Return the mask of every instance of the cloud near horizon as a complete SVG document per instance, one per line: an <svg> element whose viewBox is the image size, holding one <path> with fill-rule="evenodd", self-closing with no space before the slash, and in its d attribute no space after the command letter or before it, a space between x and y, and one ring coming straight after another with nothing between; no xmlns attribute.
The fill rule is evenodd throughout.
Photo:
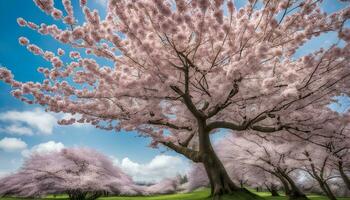
<svg viewBox="0 0 350 200"><path fill-rule="evenodd" d="M53 114L45 112L44 110L39 108L35 108L35 109L27 111L19 111L13 110L0 113L0 120L9 124L5 126L6 127L1 129L2 132L6 132L11 134L24 135L33 135L34 131L38 134L49 135L53 133L53 129L57 122L57 118Z"/></svg>
<svg viewBox="0 0 350 200"><path fill-rule="evenodd" d="M6 137L0 140L0 149L1 149L7 152L13 152L22 150L27 148L27 144L19 138L10 138Z"/></svg>
<svg viewBox="0 0 350 200"><path fill-rule="evenodd" d="M29 157L31 154L36 153L42 153L57 152L65 148L65 145L63 143L59 142L51 141L49 141L45 143L41 143L37 145L36 145L29 149L26 149L21 152L24 157Z"/></svg>
<svg viewBox="0 0 350 200"><path fill-rule="evenodd" d="M189 168L189 163L178 156L160 155L156 155L150 162L143 164L131 160L127 157L121 160L121 163L118 159L114 159L114 164L121 168L124 172L132 177L134 181L139 182L144 182L151 183L158 182L165 178L170 178L174 177L178 174L186 174Z"/></svg>

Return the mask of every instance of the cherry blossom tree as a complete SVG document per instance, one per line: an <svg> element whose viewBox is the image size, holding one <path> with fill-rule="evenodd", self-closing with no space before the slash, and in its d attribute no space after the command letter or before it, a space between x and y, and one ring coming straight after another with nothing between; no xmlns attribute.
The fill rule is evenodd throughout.
<svg viewBox="0 0 350 200"><path fill-rule="evenodd" d="M270 195L272 196L280 196L279 193L279 191L283 189L282 186L281 182L273 175L269 173L264 170L259 169L255 168L252 168L252 169L254 173L250 173L248 185L251 187L257 188L258 191L262 190L260 189L265 189L272 194ZM250 167L248 166L247 166L248 168Z"/></svg>
<svg viewBox="0 0 350 200"><path fill-rule="evenodd" d="M153 185L147 186L149 187L144 187L144 191L143 194L167 194L174 193L177 191L179 184L180 184L178 179L176 178L172 179L166 178L165 179Z"/></svg>
<svg viewBox="0 0 350 200"><path fill-rule="evenodd" d="M264 189L270 192L272 196L279 196L278 190L281 189L281 184L279 180L275 176L270 173L263 170L247 163L245 157L240 155L242 150L240 146L235 145L235 137L227 137L222 140L216 145L218 154L220 159L222 159L223 163L229 174L231 179L239 183L241 187L247 186L251 188L256 188L258 192L259 190Z"/></svg>
<svg viewBox="0 0 350 200"><path fill-rule="evenodd" d="M190 191L203 187L207 187L210 185L208 176L203 165L200 163L194 163L191 167L191 169L188 174L188 181L187 189Z"/></svg>
<svg viewBox="0 0 350 200"><path fill-rule="evenodd" d="M339 175L345 184L345 188L346 187L350 190L350 178L349 172L350 168L350 161L349 163L350 156L349 152L350 148L350 130L349 123L339 120L330 120L323 125L323 130L324 134L320 135L315 133L312 137L305 138L299 137L310 144L304 149L308 152L303 152L304 156L310 157L311 160L316 159L318 163L324 162L326 166L334 168L338 171ZM316 156L310 156L310 154L318 155L314 153L318 151L318 154L323 156L323 161L317 160L321 158L319 158ZM326 168L318 171L328 170ZM344 114L349 118L348 114ZM310 165L310 169L312 172L312 168ZM310 151L310 146L313 147ZM338 113L341 115L344 113ZM319 169L323 169L320 166Z"/></svg>
<svg viewBox="0 0 350 200"><path fill-rule="evenodd" d="M210 182L212 194L216 200L225 193L250 193L242 189L231 181L223 165L214 151L209 136L222 127L235 131L261 132L266 133L277 132L295 134L310 134L316 131L322 133L322 123L335 116L326 106L334 95L349 94L350 77L349 56L350 29L344 26L350 15L350 8L346 7L338 12L328 14L321 11L322 0L265 0L261 2L257 0L248 0L246 5L238 9L231 0L200 0L196 1L178 0L138 0L110 0L103 20L97 11L87 8L87 0L80 0L80 5L85 16L85 22L80 24L74 14L71 0L63 0L64 11L57 9L53 0L34 0L37 6L44 12L67 25L64 29L55 24L35 23L19 17L18 24L35 30L75 49L67 53L71 59L63 60L65 53L61 48L56 53L40 48L25 37L20 37L18 42L35 55L43 57L52 66L37 68L46 77L41 83L23 82L14 79L13 74L6 68L0 68L0 78L13 87L12 95L25 102L39 104L46 107L47 111L69 113L74 117L61 120L59 124L89 123L106 130L135 130L141 134L152 138L152 146L163 145L185 156L195 162L203 163ZM316 49L311 53L300 56L294 55L306 42L326 32L336 32L343 45L336 43L327 48ZM98 57L112 62L112 66L100 66L94 58ZM193 142L199 148L192 148ZM249 198L257 198L251 194Z"/></svg>
<svg viewBox="0 0 350 200"><path fill-rule="evenodd" d="M60 194L67 193L70 200L93 200L105 194L115 194L134 195L143 193L144 191L133 183L132 179L121 171L119 168L115 167L111 161L105 156L91 149L81 148L68 148L60 151L42 154L37 153L32 155L27 159L22 167L19 171L0 180L0 196L6 196L29 197L42 197L49 194Z"/></svg>
<svg viewBox="0 0 350 200"><path fill-rule="evenodd" d="M241 145L243 140L236 141L237 136L227 136L216 143L214 146L215 151L218 155L228 173L229 176L233 182L240 185L241 188L248 186L252 188L264 188L270 192L272 196L279 196L278 191L281 187L281 183L272 175L264 170L251 165L246 162L247 158L241 155L246 154L245 150L242 146L238 146L237 143ZM209 180L204 167L202 164L193 164L188 176L189 178L188 190L192 191L193 190L201 187L205 187L209 185Z"/></svg>
<svg viewBox="0 0 350 200"><path fill-rule="evenodd" d="M285 193L289 198L294 199L307 199L306 195L303 192L298 185L295 180L298 176L297 172L299 165L297 165L297 161L295 159L295 154L298 154L302 146L300 143L287 142L279 140L279 141L268 140L265 138L261 138L257 136L249 135L234 138L232 137L223 141L228 142L232 144L230 148L235 149L236 152L239 152L237 159L244 163L246 165L254 167L265 172L269 173L277 178L283 186Z"/></svg>
<svg viewBox="0 0 350 200"><path fill-rule="evenodd" d="M322 190L325 195L331 200L336 200L336 198L332 190L331 189L329 182L330 180L336 177L334 171L330 162L330 154L326 152L326 150L314 145L310 145L306 147L304 151L301 156L295 159L298 159L301 163L301 169L302 169L308 173L312 178L316 180L319 186Z"/></svg>
<svg viewBox="0 0 350 200"><path fill-rule="evenodd" d="M340 175L348 190L350 191L350 138L350 128L348 123L346 126L339 126L337 127L341 127L338 132L340 133L336 134L332 134L338 136L336 137L332 137L327 140L325 140L324 145L327 151L330 155L330 159L335 167L336 168L337 168Z"/></svg>

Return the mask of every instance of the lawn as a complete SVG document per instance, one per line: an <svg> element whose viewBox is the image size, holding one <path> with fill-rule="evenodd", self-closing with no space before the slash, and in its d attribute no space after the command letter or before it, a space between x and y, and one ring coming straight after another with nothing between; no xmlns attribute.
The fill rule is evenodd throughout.
<svg viewBox="0 0 350 200"><path fill-rule="evenodd" d="M103 197L99 198L99 200L210 200L209 196L210 192L209 190L202 190L193 192L189 193L179 194L164 195L152 196L144 197L146 196L134 197L123 197L119 196ZM288 199L284 196L276 197L271 197L269 192L259 192L255 194L257 194L262 197L263 197L267 200L286 200ZM62 195L60 195L55 197L51 196L44 198L44 200L66 200L68 196ZM317 195L308 195L308 197L312 200L328 200L326 197ZM0 200L15 200L20 198L0 198ZM339 200L350 200L350 197L346 198L336 198ZM225 200L229 200L234 198L231 197L226 197L222 199Z"/></svg>

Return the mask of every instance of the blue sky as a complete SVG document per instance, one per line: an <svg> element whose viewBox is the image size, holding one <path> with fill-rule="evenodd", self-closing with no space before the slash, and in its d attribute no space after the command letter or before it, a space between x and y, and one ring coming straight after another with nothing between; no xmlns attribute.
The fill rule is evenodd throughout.
<svg viewBox="0 0 350 200"><path fill-rule="evenodd" d="M150 181L146 174L143 174L139 171L152 171L152 166L156 166L161 167L157 174L152 174L152 176L162 178L164 174L173 174L179 172L185 172L188 168L188 161L177 154L163 149L152 149L148 147L149 139L139 137L134 133L117 133L108 131L98 130L88 125L82 126L59 126L55 123L44 123L39 120L54 119L60 117L53 114L45 114L39 106L25 104L15 99L9 93L10 87L0 81L0 147L2 140L19 144L20 148L12 149L9 145L7 150L0 148L0 175L16 170L21 164L25 156L26 152L40 149L51 148L59 148L63 145L67 147L76 146L82 146L94 148L114 158L117 164L125 163L126 167L131 166L129 173L139 180L143 180ZM43 76L35 71L38 66L47 66L48 63L41 58L33 55L17 43L20 36L26 36L31 41L44 49L55 51L59 47L64 49L68 47L59 44L47 36L43 36L27 28L22 28L17 25L16 20L19 17L38 23L44 22L49 24L55 22L52 18L39 10L31 0L0 0L0 27L2 27L2 31L0 31L0 65L5 66L11 70L18 80L23 81L41 81ZM336 38L336 33L324 34L320 39L313 40L305 45L296 55L299 56L311 51L320 46L326 46L331 44ZM325 5L323 8L328 12L332 12L342 8L347 5L334 0L325 0ZM106 0L89 0L89 7L97 9L103 13L104 7ZM335 109L344 110L350 105L350 101L345 97L341 97L342 107L338 107L337 104L332 105ZM76 17L81 19L82 15L77 4L78 0L72 0L74 3ZM62 8L61 1L55 0L55 4L58 8ZM32 118L38 119L36 124L31 121ZM240 7L240 3L244 1L236 1ZM16 141L8 139L16 137Z"/></svg>

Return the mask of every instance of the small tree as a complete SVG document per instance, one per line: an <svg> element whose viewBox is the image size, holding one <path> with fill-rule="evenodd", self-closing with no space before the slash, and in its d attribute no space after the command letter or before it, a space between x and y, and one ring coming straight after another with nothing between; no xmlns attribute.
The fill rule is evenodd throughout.
<svg viewBox="0 0 350 200"><path fill-rule="evenodd" d="M18 23L22 26L27 26L45 35L49 35L61 42L112 62L114 66L102 67L92 58L75 51L69 53L72 60L65 62L61 59L64 51L59 49L57 54L42 49L23 36L19 40L28 50L52 63L51 69L42 67L38 69L46 78L42 83L20 82L14 79L10 71L6 69L0 69L0 78L14 87L12 95L28 103L36 103L46 107L48 111L80 114L70 119L60 121L60 124L71 124L77 122L86 122L107 130L135 130L142 134L152 138L154 147L161 144L185 156L195 162L203 163L210 181L212 195L217 199L224 193L243 193L248 199L257 198L246 190L243 190L231 181L223 165L213 150L209 136L222 127L236 131L277 132L283 130L294 134L308 134L333 115L325 112L332 96L344 93L349 94L350 75L349 58L350 31L343 26L350 17L350 7L331 14L323 13L320 8L321 0L294 1L290 0L272 0L262 1L261 7L257 0L250 0L238 11L231 0L201 0L196 1L178 0L152 1L110 0L105 19L101 19L97 11L91 11L83 0L80 3L86 19L85 23L77 23L70 0L63 0L65 13L54 7L54 0L33 0L39 8L67 25L64 30L55 25L37 24L19 18ZM332 44L328 49L317 49L309 54L296 57L295 52L308 40L330 31L336 32L345 45ZM198 148L194 148L190 145L195 140Z"/></svg>
<svg viewBox="0 0 350 200"><path fill-rule="evenodd" d="M30 156L19 171L0 180L0 196L7 196L30 197L42 197L49 194L61 194L66 193L71 200L92 200L96 199L102 195L110 193L115 194L129 194L133 195L142 193L133 183L132 179L121 171L119 168L115 167L111 161L105 156L93 150L84 148L68 148L57 152L53 152L45 154L35 154Z"/></svg>

